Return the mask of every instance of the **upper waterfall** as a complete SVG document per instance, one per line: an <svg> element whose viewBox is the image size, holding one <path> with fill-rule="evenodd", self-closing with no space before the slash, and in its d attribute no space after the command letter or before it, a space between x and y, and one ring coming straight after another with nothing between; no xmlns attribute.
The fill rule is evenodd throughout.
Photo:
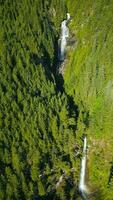
<svg viewBox="0 0 113 200"><path fill-rule="evenodd" d="M71 14L67 13L67 19L63 21L62 20L61 27L61 36L59 42L60 40L60 48L59 59L60 61L64 61L65 57L66 48L67 40L68 36L69 38L69 28L67 27L67 23L70 19L70 15Z"/></svg>

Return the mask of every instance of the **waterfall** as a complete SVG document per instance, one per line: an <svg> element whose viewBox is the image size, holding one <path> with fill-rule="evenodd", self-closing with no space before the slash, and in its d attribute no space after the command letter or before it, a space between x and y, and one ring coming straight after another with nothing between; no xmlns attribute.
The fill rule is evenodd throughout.
<svg viewBox="0 0 113 200"><path fill-rule="evenodd" d="M80 177L79 186L79 190L82 195L83 199L87 199L85 195L86 191L87 193L87 188L85 183L85 179L86 167L86 158L87 160L86 156L87 144L87 139L85 136L84 140L83 151L83 156L81 162Z"/></svg>
<svg viewBox="0 0 113 200"><path fill-rule="evenodd" d="M67 23L70 19L70 15L71 14L67 13L67 19L62 22L61 25L61 30L60 45L60 52L59 59L60 61L64 61L65 57L66 48L67 40L68 36L69 38L69 30L67 26Z"/></svg>

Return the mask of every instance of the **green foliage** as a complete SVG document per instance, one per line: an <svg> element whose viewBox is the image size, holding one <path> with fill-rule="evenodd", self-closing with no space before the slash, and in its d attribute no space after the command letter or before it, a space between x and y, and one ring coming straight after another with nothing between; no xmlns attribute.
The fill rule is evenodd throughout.
<svg viewBox="0 0 113 200"><path fill-rule="evenodd" d="M77 125L77 130L78 136L82 135L83 133L87 133L88 135L89 142L91 146L89 150L89 173L90 185L94 185L101 188L102 198L100 196L96 199L109 199L111 200L113 196L113 192L112 188L108 188L108 182L110 171L110 163L113 157L113 92L113 58L112 60L113 46L112 44L113 40L113 1L107 1L97 0L99 1L89 0L87 1L83 0L77 1L67 0L67 5L72 17L72 21L70 25L70 29L75 33L77 41L76 48L69 53L70 58L69 58L64 77L65 81L65 88L68 94L73 96L75 101L78 106L80 111L78 120Z"/></svg>
<svg viewBox="0 0 113 200"><path fill-rule="evenodd" d="M55 199L53 198L63 199L63 195L67 199L64 188L63 187L61 198L57 192L52 195L52 194L61 175L63 170L64 170L68 177L71 173L71 169L75 164L74 149L73 147L75 142L76 116L75 111L70 112L71 108L70 102L66 94L57 91L55 80L53 73L54 64L56 57L55 49L59 31L60 24L63 19L66 12L65 2L61 0L44 0L46 1L37 0L11 1L7 0L0 3L0 25L1 29L0 34L0 113L0 199L12 200L15 199L25 199L29 200L34 199Z"/></svg>

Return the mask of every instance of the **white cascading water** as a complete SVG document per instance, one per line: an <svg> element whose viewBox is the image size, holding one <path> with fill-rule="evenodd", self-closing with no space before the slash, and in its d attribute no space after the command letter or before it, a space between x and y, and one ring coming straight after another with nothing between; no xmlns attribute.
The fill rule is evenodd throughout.
<svg viewBox="0 0 113 200"><path fill-rule="evenodd" d="M60 61L64 61L65 57L65 53L66 49L67 39L69 36L69 30L67 26L67 22L68 22L70 18L70 14L68 12L67 14L67 20L64 20L61 24L61 31L60 46Z"/></svg>
<svg viewBox="0 0 113 200"><path fill-rule="evenodd" d="M83 156L81 162L80 177L79 186L79 190L81 193L84 199L86 199L85 194L87 192L86 183L85 185L85 180L86 166L86 161L87 157L86 159L87 144L87 139L85 136L84 141L83 152Z"/></svg>

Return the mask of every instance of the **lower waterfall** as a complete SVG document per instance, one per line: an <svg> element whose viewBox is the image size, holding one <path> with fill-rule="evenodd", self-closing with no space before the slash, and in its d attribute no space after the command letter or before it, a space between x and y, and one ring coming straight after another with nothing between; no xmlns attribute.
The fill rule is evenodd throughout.
<svg viewBox="0 0 113 200"><path fill-rule="evenodd" d="M86 167L86 163L87 157L86 159L87 154L86 156L87 146L87 139L85 136L84 140L83 151L83 156L81 162L80 176L79 187L79 191L81 194L84 200L88 199L86 197L87 188L85 182Z"/></svg>

